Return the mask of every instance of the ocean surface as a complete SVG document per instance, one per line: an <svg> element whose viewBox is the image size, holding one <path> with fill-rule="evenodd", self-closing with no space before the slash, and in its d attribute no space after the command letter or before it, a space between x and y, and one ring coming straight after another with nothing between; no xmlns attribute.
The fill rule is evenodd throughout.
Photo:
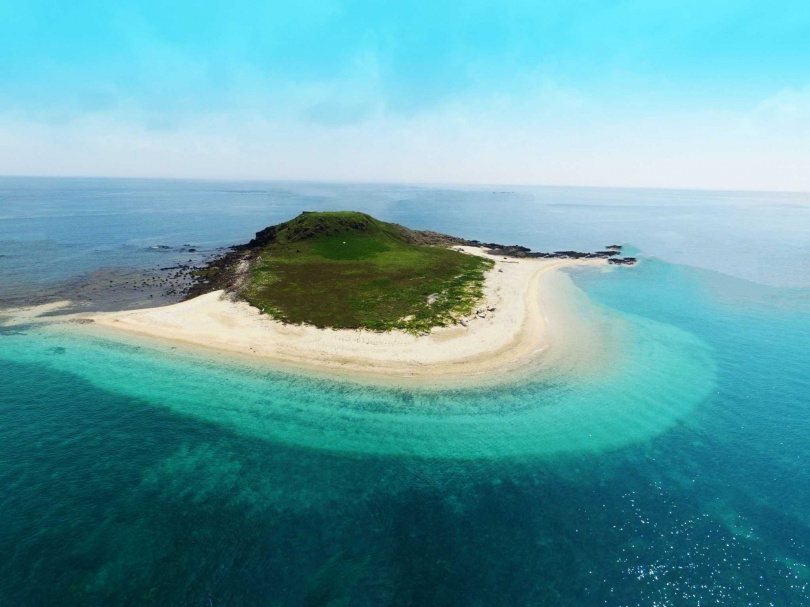
<svg viewBox="0 0 810 607"><path fill-rule="evenodd" d="M810 195L586 188L458 187L148 180L0 178L0 605L553 606L810 605ZM619 242L642 260L636 267L578 270L556 275L548 319L557 340L542 364L525 381L486 388L466 386L438 391L383 387L309 377L131 338L98 337L54 318L54 325L4 326L2 308L72 298L85 310L152 305L178 297L145 284L165 268L197 263L302 210L358 210L411 227L544 250L594 250Z"/></svg>

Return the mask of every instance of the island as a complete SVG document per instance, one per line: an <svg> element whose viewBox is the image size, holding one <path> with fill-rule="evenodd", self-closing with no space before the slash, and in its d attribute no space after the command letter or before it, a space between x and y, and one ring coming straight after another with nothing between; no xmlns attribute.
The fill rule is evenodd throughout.
<svg viewBox="0 0 810 607"><path fill-rule="evenodd" d="M250 242L237 246L194 272L196 282L183 302L161 307L88 315L84 320L95 327L208 348L218 352L261 359L298 369L390 378L443 379L498 376L524 367L548 347L547 306L555 297L545 280L555 270L580 265L634 264L635 258L620 258L621 244L596 252L561 251L536 253L523 246L479 242L430 231L416 231L357 212L304 212L292 220L260 230Z"/></svg>
<svg viewBox="0 0 810 607"><path fill-rule="evenodd" d="M190 298L215 290L225 290L233 297L240 298L278 321L334 329L401 330L418 333L455 324L470 313L483 296L484 275L495 263L491 260L462 253L447 246L464 244L462 240L431 232L417 232L396 224L386 223L359 212L305 212L292 220L263 230L252 240L197 273L202 280L189 291Z"/></svg>

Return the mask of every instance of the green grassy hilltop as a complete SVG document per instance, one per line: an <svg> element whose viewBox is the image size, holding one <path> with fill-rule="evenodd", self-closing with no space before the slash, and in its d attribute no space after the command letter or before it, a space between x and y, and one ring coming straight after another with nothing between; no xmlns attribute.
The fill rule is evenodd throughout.
<svg viewBox="0 0 810 607"><path fill-rule="evenodd" d="M248 302L279 320L292 323L308 323L319 327L362 328L382 331L396 329L418 332L453 323L461 316L469 313L482 295L484 274L494 263L490 260L458 252L445 247L420 244L419 234L394 224L385 223L359 212L302 213L291 221L261 231L251 244L259 249L249 284L241 293Z"/></svg>

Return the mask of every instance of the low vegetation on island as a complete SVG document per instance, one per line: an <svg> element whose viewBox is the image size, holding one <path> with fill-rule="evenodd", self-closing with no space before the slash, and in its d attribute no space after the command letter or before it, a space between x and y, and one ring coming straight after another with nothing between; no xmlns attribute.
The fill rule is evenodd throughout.
<svg viewBox="0 0 810 607"><path fill-rule="evenodd" d="M633 257L621 257L622 245L609 245L604 251L584 252L569 250L549 252L533 251L524 246L482 242L429 231L416 231L397 224L382 222L364 213L346 211L342 212L303 212L292 220L262 229L249 243L232 247L230 252L208 262L205 268L188 268L195 283L186 289L186 298L190 299L209 292L223 290L232 297L244 300L275 319L286 323L307 324L322 328L384 330L398 329L417 334L429 332L432 328L464 323L464 318L473 314L483 298L485 275L495 265L492 259L464 252L459 246L474 247L494 257L525 259L603 259L614 265L633 265L638 261Z"/></svg>
<svg viewBox="0 0 810 607"><path fill-rule="evenodd" d="M458 244L461 240L431 232L416 232L395 224L386 223L360 212L308 212L282 224L262 230L226 264L212 265L206 272L217 273L240 264L249 267L249 274L240 280L239 295L258 309L283 322L337 328L362 328L378 331L397 329L418 333L453 324L472 312L483 295L485 272L494 265L491 260L451 249L448 245Z"/></svg>

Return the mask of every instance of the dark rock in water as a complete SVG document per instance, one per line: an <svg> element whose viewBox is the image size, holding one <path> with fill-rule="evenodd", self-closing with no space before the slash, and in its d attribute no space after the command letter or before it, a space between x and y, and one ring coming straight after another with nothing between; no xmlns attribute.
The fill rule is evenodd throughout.
<svg viewBox="0 0 810 607"><path fill-rule="evenodd" d="M613 251L617 252L622 250L622 245L609 245L604 248L609 251Z"/></svg>
<svg viewBox="0 0 810 607"><path fill-rule="evenodd" d="M534 257L539 255L536 253L532 253L528 247L517 245L502 245L495 243L481 243L478 241L469 241L467 244L474 246L480 246L486 248L491 255L499 255L507 257Z"/></svg>
<svg viewBox="0 0 810 607"><path fill-rule="evenodd" d="M637 263L637 259L633 257L626 257L624 258L614 258L608 259L608 263L615 265L633 265Z"/></svg>
<svg viewBox="0 0 810 607"><path fill-rule="evenodd" d="M96 312L125 310L171 304L182 300L184 292L195 283L196 277L191 269L182 263L168 267L140 268L112 267L102 268L41 288L35 294L27 293L13 298L8 302L10 306L33 303L47 303L55 301L70 300L73 305L46 313L50 316L59 316L80 312Z"/></svg>
<svg viewBox="0 0 810 607"><path fill-rule="evenodd" d="M608 247L608 250L595 252L582 252L570 250L558 251L549 253L541 252L532 252L529 248L517 245L501 245L494 243L481 243L477 241L468 241L467 244L485 247L490 255L518 258L566 259L608 259L613 257L619 255L618 251Z"/></svg>
<svg viewBox="0 0 810 607"><path fill-rule="evenodd" d="M195 252L198 250L195 248L190 248L189 247L188 252Z"/></svg>

